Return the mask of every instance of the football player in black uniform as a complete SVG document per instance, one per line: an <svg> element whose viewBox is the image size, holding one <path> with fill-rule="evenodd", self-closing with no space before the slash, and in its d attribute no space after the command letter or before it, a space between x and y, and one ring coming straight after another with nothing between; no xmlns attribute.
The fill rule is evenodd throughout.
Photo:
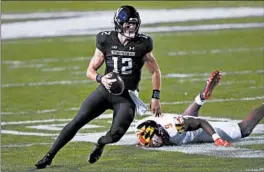
<svg viewBox="0 0 264 172"><path fill-rule="evenodd" d="M141 22L140 15L134 7L130 6L121 6L115 13L114 17L115 31L106 31L98 33L96 37L96 47L94 55L89 64L86 75L90 79L100 83L96 90L89 95L84 101L74 119L65 126L46 155L34 165L38 168L44 168L51 164L53 158L60 149L73 138L80 128L103 113L108 109L113 109L113 115L112 126L105 136L100 137L94 150L91 154L88 161L92 163L96 162L100 157L106 144L118 142L126 132L134 118L135 114L136 105L131 98L127 90L138 91L138 86L141 79L141 71L144 64L152 74L152 84L153 92L150 107L152 112L158 117L161 113L160 97L161 75L160 70L156 61L152 53L153 45L151 37L138 32L140 27ZM124 83L124 91L118 95L110 93L111 85L117 80L112 78L111 72L115 71L120 76ZM106 65L105 75L101 75L97 73L98 68L103 64L104 61Z"/></svg>

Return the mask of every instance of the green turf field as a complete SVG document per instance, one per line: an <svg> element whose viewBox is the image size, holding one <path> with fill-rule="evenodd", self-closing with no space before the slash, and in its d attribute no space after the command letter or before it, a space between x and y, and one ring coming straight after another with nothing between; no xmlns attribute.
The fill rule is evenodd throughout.
<svg viewBox="0 0 264 172"><path fill-rule="evenodd" d="M52 134L57 134L61 130L48 130L34 127L47 126L61 128L75 115L82 101L96 88L97 84L88 80L85 75L86 69L95 48L95 36L71 36L54 38L11 40L2 40L1 67L2 76L1 103L1 130L16 131L15 134L1 134L1 172L32 172L36 171L51 172L80 172L84 171L95 172L141 172L145 171L152 172L177 172L181 171L190 172L219 172L264 171L264 158L242 158L211 156L200 154L189 154L178 151L175 152L144 150L133 145L115 145L107 146L100 160L96 163L91 165L87 163L87 158L93 149L94 144L89 142L71 142L60 151L49 168L41 170L35 170L34 165L46 152L54 141ZM160 33L150 33L154 41L154 54L160 66L163 75L161 97L163 112L170 113L181 113L189 103L198 93L203 87L207 76L215 69L219 69L224 72L222 83L215 91L212 98L199 112L202 116L240 120L251 110L263 102L264 92L264 38L263 28L242 29L207 31ZM110 9L115 10L122 2L10 2L4 1L2 5L2 13L18 12L92 10ZM137 2L131 3L140 8L172 8L226 6L253 6L264 7L263 2L233 2ZM151 76L144 68L143 77L140 86L140 97L145 103L149 103L152 91L151 84ZM80 130L80 134L100 132L106 132L110 126L111 118L94 120L91 124L103 126L99 128L87 128ZM250 18L193 22L191 24L211 23L240 22L263 22L263 18L257 17ZM234 144L234 148L248 148L252 150L264 150L264 140L260 143L253 143L249 145ZM181 78L169 77L173 74L194 74L194 76ZM41 133L48 136L35 136L31 133ZM264 138L264 133L252 135ZM31 135L23 135L19 132L27 133ZM205 145L213 148L212 144ZM185 53L179 56L179 52ZM137 115L136 120L141 119ZM133 134L130 130L127 134ZM191 23L180 23L186 25ZM55 120L49 122L44 120ZM104 69L100 69L101 74Z"/></svg>

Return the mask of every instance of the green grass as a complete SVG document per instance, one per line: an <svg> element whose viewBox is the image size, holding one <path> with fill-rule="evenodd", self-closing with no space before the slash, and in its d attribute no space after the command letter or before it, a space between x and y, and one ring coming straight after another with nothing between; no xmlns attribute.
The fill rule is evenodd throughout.
<svg viewBox="0 0 264 172"><path fill-rule="evenodd" d="M51 167L43 170L35 170L34 165L46 152L54 141L53 137L28 136L1 134L1 172L32 172L36 171L51 172L55 171L66 172L77 172L81 171L98 172L140 172L144 171L151 172L163 171L208 172L236 172L263 169L263 158L234 158L209 156L176 152L150 151L141 149L135 146L107 146L101 159L93 165L87 164L87 158L94 147L93 143L81 142L70 142L56 156ZM212 100L263 96L264 77L263 72L258 74L255 70L264 70L263 50L253 51L254 48L264 47L263 33L262 29L243 29L208 31L165 33L156 33L150 34L154 41L154 54L160 66L163 76L172 73L181 73L198 74L209 73L217 68L229 73L223 76L222 84L217 87L213 94ZM2 40L2 63L1 68L3 85L15 83L35 83L67 80L72 81L79 81L88 80L84 74L95 47L95 36L79 36L77 37L64 37L39 39L7 40ZM70 119L74 117L77 111L69 108L78 108L82 102L96 87L98 83L88 82L69 85L50 85L7 87L1 89L1 112L13 112L14 114L1 114L1 122L24 121L55 119ZM69 2L10 2L4 1L2 7L3 12L44 11L66 10L112 9L121 4L121 2L81 2L77 3ZM161 102L191 101L204 86L206 78L200 75L188 78L162 78ZM208 101L200 111L201 116L221 117L242 120L250 110L258 106L264 100L255 100L245 101L235 100L231 101L214 102ZM153 3L151 7L149 2L135 2L139 7L160 8L220 6L263 6L263 2L179 2ZM140 97L146 103L150 102L151 92L151 76L144 67L143 78L140 84ZM32 129L27 127L35 124L1 125L1 130L12 130L28 132L57 133L59 131L53 131ZM189 103L181 104L162 104L163 112L172 113L180 113L187 107ZM110 127L109 119L94 120L91 124L102 125L102 128L94 129L82 129L79 133L105 131ZM188 52L205 50L209 53L201 54L190 54L182 56L169 56L169 52L176 52L183 51ZM210 53L211 50L216 49L223 51L230 49L247 48L252 51L234 52ZM240 147L263 151L263 145L253 144ZM55 68L69 68L62 71L47 72L43 69ZM221 22L246 22L247 19L231 19ZM20 65L7 64L8 61L21 61ZM264 22L259 18L251 18L250 22ZM54 112L39 113L40 110L54 109ZM68 122L52 122L48 124L62 124ZM244 74L238 71L252 71L252 73ZM207 23L218 23L222 20L214 20ZM207 22L194 22L191 24L199 24ZM44 59L52 59L57 61L44 61ZM85 57L82 59L76 60L78 57ZM43 65L38 68L33 65ZM79 68L72 69L73 65ZM49 123L40 122L44 125ZM104 69L100 69L101 74ZM264 124L263 119L260 124Z"/></svg>
<svg viewBox="0 0 264 172"><path fill-rule="evenodd" d="M180 1L155 1L154 3L149 1L123 1L125 2L117 1L94 1L96 2L84 1L73 2L68 1L63 2L57 1L58 2L50 1L46 2L42 1L39 2L35 1L18 1L20 2L14 1L2 1L2 13L19 12L54 11L69 11L76 10L80 11L91 10L102 10L117 9L119 6L128 4L136 7L137 8L156 8L154 9L165 8L170 9L175 8L179 8L202 7L219 7L226 6L224 7L250 6L257 7L264 6L264 2L260 1L186 1L188 2Z"/></svg>
<svg viewBox="0 0 264 172"><path fill-rule="evenodd" d="M242 29L240 30L231 30L204 32L193 32L192 35L175 33L163 34L152 34L155 42L154 54L158 61L163 75L170 73L208 73L218 67L225 72L243 71L250 70L254 71L263 69L263 52L259 51L253 52L240 52L216 54L173 56L168 56L168 52L177 51L205 50L247 47L251 48L262 47L264 43L260 36L262 33L262 29ZM52 167L41 171L99 171L142 171L174 171L206 171L210 172L223 171L238 171L255 168L263 168L262 159L221 158L197 155L191 155L175 152L147 151L131 146L108 146L101 160L93 166L86 163L87 155L92 151L93 143L70 143L57 155ZM2 112L29 112L28 114L18 115L2 115L2 121L18 121L60 118L73 118L77 111L65 111L65 109L74 107L78 108L83 99L96 87L96 83L89 84L34 86L2 88ZM9 60L19 60L28 64L39 64L43 58L57 58L58 62L48 62L45 67L62 67L79 66L79 71L85 71L94 48L94 39L90 37L62 37L56 38L2 41L2 62ZM33 143L38 144L28 147L2 147L2 171L8 172L13 171L35 171L33 165L48 149L53 140L51 137L26 136L19 136L2 134L2 145L20 145ZM263 74L252 73L243 75L232 74L224 76L222 83L215 91L213 99L223 98L221 99L263 96L262 89L250 89L251 86L263 86ZM63 80L86 80L85 75L76 75L70 70L59 72L45 72L40 69L23 67L19 68L9 68L13 65L2 64L2 84L15 83L22 83ZM183 82L179 79L163 78L161 102L183 101L192 100L204 84L203 77L199 77L202 81L193 81L186 78ZM260 104L260 100L252 101L237 101L216 103L208 102L200 112L204 116L225 117L235 119L242 119L252 109ZM143 79L140 85L141 91L140 95L144 102L148 103L151 93L151 79ZM188 104L164 105L163 112L181 113ZM21 125L10 125L2 126L2 129L32 132L38 132L38 130L26 128L27 124ZM72 62L66 59L80 56L87 57L87 60ZM50 113L36 114L36 110L57 109L58 111ZM149 78L150 74L144 69L143 77ZM107 130L110 124L105 124L104 128L95 131ZM95 120L92 124L102 124L105 122ZM59 133L56 131L40 131L44 133ZM239 82L229 85L224 85L225 82ZM262 149L258 146L253 146L248 148ZM48 145L37 145L40 143L48 143ZM86 132L91 130L82 130L79 132ZM185 165L191 161L192 165ZM242 80L246 83L238 83ZM69 41L75 39L75 42ZM253 80L254 84L249 82Z"/></svg>

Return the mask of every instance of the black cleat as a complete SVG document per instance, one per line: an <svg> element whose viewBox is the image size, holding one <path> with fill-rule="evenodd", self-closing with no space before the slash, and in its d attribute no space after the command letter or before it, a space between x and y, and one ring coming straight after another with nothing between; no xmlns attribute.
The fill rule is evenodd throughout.
<svg viewBox="0 0 264 172"><path fill-rule="evenodd" d="M222 77L222 73L218 70L217 70L213 72L212 73L208 79L206 85L205 85L203 90L201 91L200 96L202 100L206 100L210 98L211 95L213 90L216 86L217 85L218 85Z"/></svg>
<svg viewBox="0 0 264 172"><path fill-rule="evenodd" d="M90 162L88 163L92 163L91 164L96 162L101 156L103 152L104 148L104 144L103 146L98 144L97 144L93 152L91 153L88 161Z"/></svg>
<svg viewBox="0 0 264 172"><path fill-rule="evenodd" d="M47 165L48 167L51 163L53 158L48 152L42 159L38 161L35 165L37 168L38 169L46 168Z"/></svg>

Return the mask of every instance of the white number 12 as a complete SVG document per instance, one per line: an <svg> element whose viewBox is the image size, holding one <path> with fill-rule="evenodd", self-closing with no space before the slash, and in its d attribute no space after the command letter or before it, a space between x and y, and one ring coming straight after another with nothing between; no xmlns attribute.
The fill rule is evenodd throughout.
<svg viewBox="0 0 264 172"><path fill-rule="evenodd" d="M121 73L124 74L131 74L132 72L132 58L122 58L122 62ZM114 62L114 70L117 71L118 71L118 57L112 57L112 58ZM122 65L125 64L126 64L127 62L127 65Z"/></svg>

